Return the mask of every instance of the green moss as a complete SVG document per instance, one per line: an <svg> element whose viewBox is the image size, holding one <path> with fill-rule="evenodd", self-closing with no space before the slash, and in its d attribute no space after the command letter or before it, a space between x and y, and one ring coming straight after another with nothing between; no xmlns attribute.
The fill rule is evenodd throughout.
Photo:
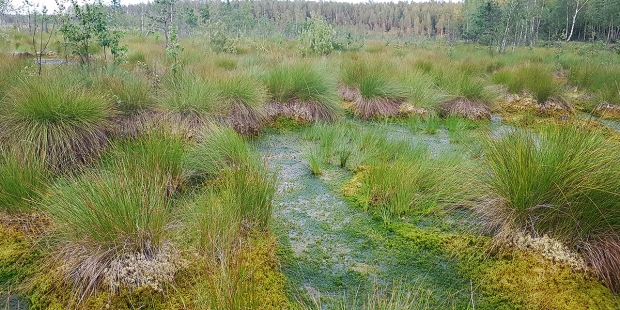
<svg viewBox="0 0 620 310"><path fill-rule="evenodd" d="M30 309L50 309L59 310L68 308L69 301L71 300L71 288L67 286L63 281L59 281L60 275L51 268L46 268L37 273L33 278L30 284L27 294L30 304Z"/></svg>
<svg viewBox="0 0 620 310"><path fill-rule="evenodd" d="M512 305L516 308L533 309L618 309L620 302L618 298L612 294L610 290L594 279L585 275L576 273L568 267L545 260L535 255L523 253L510 260L499 260L492 263L480 275L479 285L490 306L499 308L507 303Z"/></svg>
<svg viewBox="0 0 620 310"><path fill-rule="evenodd" d="M567 266L549 261L538 254L508 249L495 253L489 252L491 241L490 237L467 234L462 234L447 238L444 243L444 250L458 260L458 268L462 274L473 279L475 293L479 308L504 309L617 309L620 305L620 299L594 278L574 271Z"/></svg>
<svg viewBox="0 0 620 310"><path fill-rule="evenodd" d="M148 286L132 290L124 289L118 294L111 294L104 287L78 305L78 296L73 295L71 287L61 280L61 273L49 270L37 274L33 281L31 289L28 295L31 309L65 309L69 308L84 309L210 309L209 295L212 291L215 271L206 258L192 253L187 259L191 259L190 266L177 275L175 282L164 287L162 291L156 291ZM242 291L244 300L240 300L240 304L249 305L243 309L260 309L264 310L279 309L290 309L291 305L286 296L285 285L286 279L280 270L277 254L277 244L274 236L267 234L262 234L247 239L242 250L239 263L241 268L249 272L237 274L242 276L232 280L237 282L235 287Z"/></svg>
<svg viewBox="0 0 620 310"><path fill-rule="evenodd" d="M392 223L389 227L393 232L413 242L417 246L425 249L432 250L440 250L446 239L447 235L439 233L438 231L429 231L421 229L411 224L403 222L399 222L397 223Z"/></svg>
<svg viewBox="0 0 620 310"><path fill-rule="evenodd" d="M286 279L279 268L279 263L277 255L277 242L273 236L268 236L254 239L244 256L243 264L252 269L251 278L251 284L252 294L257 301L258 307L255 309L287 309L290 307L285 288L286 283Z"/></svg>
<svg viewBox="0 0 620 310"><path fill-rule="evenodd" d="M4 227L0 225L0 292L10 291L14 289L20 284L29 276L35 272L37 265L36 263L39 256L39 252L33 249L32 245L24 234Z"/></svg>
<svg viewBox="0 0 620 310"><path fill-rule="evenodd" d="M280 116L277 117L277 118L267 123L267 127L275 132L294 131L298 130L308 124L306 124L297 120Z"/></svg>
<svg viewBox="0 0 620 310"><path fill-rule="evenodd" d="M178 297L172 289L166 290L166 293L156 291L149 287L143 287L132 291L124 290L119 294L111 294L105 291L92 296L84 302L83 309L121 309L125 310L136 309L172 309L168 306L174 305L179 306L178 301Z"/></svg>

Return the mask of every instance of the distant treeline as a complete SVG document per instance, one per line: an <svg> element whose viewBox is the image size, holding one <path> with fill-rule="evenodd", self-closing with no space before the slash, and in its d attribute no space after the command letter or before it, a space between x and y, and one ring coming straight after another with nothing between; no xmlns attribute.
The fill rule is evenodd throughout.
<svg viewBox="0 0 620 310"><path fill-rule="evenodd" d="M126 5L117 2L108 8L113 11L117 26L139 30L144 34L162 29L162 19L167 20L164 27L177 26L181 35L190 35L202 29L215 27L233 36L296 38L306 26L309 18L322 18L335 27L339 33L366 37L393 36L406 39L423 38L443 38L451 40L463 39L468 41L497 46L501 48L512 45L532 45L539 41L570 40L615 42L620 34L620 0L469 0L457 3L438 2L414 3L367 3L359 4L328 2L298 1L255 0L199 1L157 0L148 4ZM5 4L3 16L4 23L28 23L23 15L10 14L10 10Z"/></svg>

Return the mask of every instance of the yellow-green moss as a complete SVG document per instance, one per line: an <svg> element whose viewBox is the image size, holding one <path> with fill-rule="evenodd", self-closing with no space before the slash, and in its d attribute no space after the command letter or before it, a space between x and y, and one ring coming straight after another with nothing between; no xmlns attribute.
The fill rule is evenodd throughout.
<svg viewBox="0 0 620 310"><path fill-rule="evenodd" d="M191 261L189 266L178 274L174 283L165 286L163 292L155 291L149 287L132 290L123 289L119 294L112 294L104 287L78 305L77 296L73 295L71 287L62 281L62 277L59 272L50 271L38 274L33 283L29 296L31 303L31 309L64 309L68 308L87 309L218 309L217 305L213 308L208 295L213 292L213 282L223 275L213 268L219 265L211 261L206 261L204 256L193 253L185 258ZM241 248L239 264L241 268L248 272L243 272L239 278L229 279L239 291L239 303L247 305L244 309L257 309L264 310L287 309L291 307L286 296L285 287L286 279L279 269L279 263L277 255L277 243L273 235L266 233L258 233L242 242L246 245ZM239 276L232 273L226 275L233 277Z"/></svg>
<svg viewBox="0 0 620 310"><path fill-rule="evenodd" d="M297 120L280 116L278 116L278 117L271 121L266 124L268 128L270 128L278 132L288 131L292 131L297 130L308 124Z"/></svg>
<svg viewBox="0 0 620 310"><path fill-rule="evenodd" d="M436 249L440 250L445 241L448 236L437 231L430 231L419 228L411 224L402 222L398 222L390 225L389 227L392 231L401 236L407 239L414 241L415 244L422 248L431 249Z"/></svg>
<svg viewBox="0 0 620 310"><path fill-rule="evenodd" d="M460 268L462 272L473 279L477 290L484 298L481 306L498 309L617 309L620 305L618 297L614 296L609 289L590 276L573 271L570 267L552 262L535 253L506 249L498 253L489 253L491 238L483 236L469 235L456 235L447 239L445 243L445 250L458 259Z"/></svg>
<svg viewBox="0 0 620 310"><path fill-rule="evenodd" d="M273 309L289 309L289 304L285 290L286 279L280 270L277 254L277 243L273 235L259 237L254 240L245 254L243 264L252 269L253 268L251 279L252 293L258 302L258 309L264 310Z"/></svg>
<svg viewBox="0 0 620 310"><path fill-rule="evenodd" d="M408 223L398 222L388 226L392 231L400 236L413 241L416 246L430 250L437 250L456 260L458 268L464 276L472 278L474 285L474 291L479 308L504 309L619 309L620 299L593 277L573 271L570 267L552 262L544 258L539 254L508 249L493 253L489 251L492 241L490 237L466 233L443 233L438 230L420 228Z"/></svg>
<svg viewBox="0 0 620 310"><path fill-rule="evenodd" d="M618 309L620 305L618 298L611 293L609 289L604 286L593 278L583 274L576 273L568 267L548 261L535 254L520 253L509 260L499 260L492 263L480 274L480 278L477 282L486 298L490 304L499 306L508 302L516 308L533 309Z"/></svg>
<svg viewBox="0 0 620 310"><path fill-rule="evenodd" d="M16 289L26 278L34 273L36 269L36 264L39 253L32 245L28 238L21 232L1 226L0 227L0 293Z"/></svg>

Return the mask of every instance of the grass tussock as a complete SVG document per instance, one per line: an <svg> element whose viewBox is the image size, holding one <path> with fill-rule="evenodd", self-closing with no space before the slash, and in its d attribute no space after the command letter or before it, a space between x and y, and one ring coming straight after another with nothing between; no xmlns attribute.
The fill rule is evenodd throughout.
<svg viewBox="0 0 620 310"><path fill-rule="evenodd" d="M149 171L159 180L164 180L167 187L167 197L170 197L184 182L183 164L184 152L187 148L182 136L174 133L163 125L152 128L133 139L116 142L110 147L110 151L103 157L103 168L114 172L120 168L130 170L131 173L138 173L142 169ZM119 158L127 159L125 163L121 166L116 163Z"/></svg>
<svg viewBox="0 0 620 310"><path fill-rule="evenodd" d="M10 61L3 61L0 65L0 72L3 72L2 76L0 76L0 102L9 90L19 78L21 74L21 72L25 65L23 61L15 59L11 59Z"/></svg>
<svg viewBox="0 0 620 310"><path fill-rule="evenodd" d="M188 152L185 160L186 166L192 173L205 179L211 179L221 197L228 197L226 203L229 207L231 212L235 212L233 206L237 208L242 219L253 226L265 228L269 220L271 212L271 203L275 190L275 180L258 158L253 156L247 144L240 135L230 128L214 127L205 135L205 139Z"/></svg>
<svg viewBox="0 0 620 310"><path fill-rule="evenodd" d="M518 93L522 91L531 92L540 105L552 97L558 97L560 93L559 88L556 84L553 78L553 71L547 65L540 63L526 63L528 64L503 69L495 73L493 77L493 82L507 86L509 92L514 93Z"/></svg>
<svg viewBox="0 0 620 310"><path fill-rule="evenodd" d="M167 196L167 181L145 169L133 169L130 159L124 158L117 161L113 170L100 172L89 170L80 176L63 181L52 187L43 205L57 228L54 236L60 267L69 283L75 288L78 299L83 300L104 284L114 291L126 284L124 280L133 278L135 283L129 287L148 285L158 286L167 281L178 267L173 256L167 246L171 201ZM140 267L149 266L148 262L158 266L149 271Z"/></svg>
<svg viewBox="0 0 620 310"><path fill-rule="evenodd" d="M46 77L24 79L10 90L0 112L0 133L2 142L15 147L19 155L25 157L32 156L45 163L53 169L59 170L79 164L87 163L98 156L108 143L108 131L111 126L111 119L116 113L109 101L101 94L87 90L86 88L61 77Z"/></svg>
<svg viewBox="0 0 620 310"><path fill-rule="evenodd" d="M93 78L93 85L102 93L106 93L113 103L116 109L124 115L133 115L142 111L150 109L154 106L153 90L150 83L139 76L119 70L109 69L98 73Z"/></svg>
<svg viewBox="0 0 620 310"><path fill-rule="evenodd" d="M367 171L363 172L359 180L361 184L359 191L362 198L358 199L364 207L379 214L391 216L397 215L425 213L440 207L463 201L465 183L458 178L463 171L459 164L460 159L453 157L446 157L434 158L425 150L420 150L406 157L387 163L380 163L369 167Z"/></svg>
<svg viewBox="0 0 620 310"><path fill-rule="evenodd" d="M456 116L465 118L471 120L489 120L491 116L490 110L487 104L479 102L469 100L465 98L455 98L457 99L450 100L446 102L441 105L441 114L446 117L451 116Z"/></svg>
<svg viewBox="0 0 620 310"><path fill-rule="evenodd" d="M272 211L272 202L276 188L276 181L274 177L259 160L251 154L248 146L241 136L228 127L211 128L204 141L198 144L188 155L188 166L196 173L201 173L209 177L204 184L207 190L187 202L183 212L185 240L190 240L205 257L206 278L200 279L204 287L196 294L200 304L216 309L257 308L260 302L287 303L286 299L278 293L282 291L284 281L281 274L273 272L275 256L258 262L254 254L258 251L265 255L274 255L273 242L265 244L259 248L252 247L255 241L253 237L257 231L267 231ZM258 296L264 285L271 285L266 296ZM265 281L263 272L269 273L270 283L260 283Z"/></svg>
<svg viewBox="0 0 620 310"><path fill-rule="evenodd" d="M343 84L340 92L344 99L355 103L354 113L364 119L368 119L380 116L392 116L398 114L400 105L406 100L408 94L407 89L393 79L393 70L389 63L380 62L358 57L353 57L343 61L341 67L341 80Z"/></svg>
<svg viewBox="0 0 620 310"><path fill-rule="evenodd" d="M205 178L216 177L226 169L243 166L248 163L251 157L249 148L244 139L232 129L215 126L211 126L204 134L204 140L199 143L189 150L185 160L185 165L191 174L201 176Z"/></svg>
<svg viewBox="0 0 620 310"><path fill-rule="evenodd" d="M163 127L155 127L135 138L114 143L104 157L99 170L89 169L78 175L61 180L49 190L50 194L43 200L42 206L49 214L57 229L53 238L62 273L74 288L78 302L83 301L101 287L107 287L111 294L117 294L123 290L148 287L160 292L166 284L172 281L177 270L183 267L184 262L175 248L170 245L170 231L172 199L183 181L182 166L184 143L180 136L171 133Z"/></svg>
<svg viewBox="0 0 620 310"><path fill-rule="evenodd" d="M342 115L342 109L339 103L335 79L324 67L308 62L292 62L277 65L269 70L264 78L269 95L274 102L271 106L269 113L271 117L283 116L306 122L319 120L332 121Z"/></svg>
<svg viewBox="0 0 620 310"><path fill-rule="evenodd" d="M51 176L45 165L35 159L18 158L13 152L3 150L0 154L0 210L11 214L27 212L35 209L35 205L38 200L47 187Z"/></svg>
<svg viewBox="0 0 620 310"><path fill-rule="evenodd" d="M216 83L218 101L229 110L228 115L228 122L238 133L245 134L258 134L266 117L266 110L267 92L265 86L259 81L250 76L236 75L231 77L221 80Z"/></svg>
<svg viewBox="0 0 620 310"><path fill-rule="evenodd" d="M215 84L213 82L192 74L188 73L180 75L176 78L168 80L162 93L159 103L163 109L179 115L184 118L206 118L218 112L217 91Z"/></svg>
<svg viewBox="0 0 620 310"><path fill-rule="evenodd" d="M538 133L527 131L516 131L500 139L487 141L484 148L490 169L484 180L501 202L487 205L480 209L497 231L519 230L537 236L550 235L568 245L570 249L581 253L599 277L612 289L617 291L620 287L619 265L616 254L620 240L616 233L620 227L620 216L617 201L620 194L620 183L614 175L617 165L618 144L605 140L601 133L594 131L585 131L570 125L545 128Z"/></svg>

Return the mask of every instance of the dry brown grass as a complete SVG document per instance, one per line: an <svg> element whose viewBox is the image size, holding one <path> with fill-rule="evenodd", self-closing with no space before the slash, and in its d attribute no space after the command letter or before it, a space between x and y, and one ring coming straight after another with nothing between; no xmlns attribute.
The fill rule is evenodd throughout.
<svg viewBox="0 0 620 310"><path fill-rule="evenodd" d="M444 103L441 108L441 112L442 116L457 115L461 117L467 118L471 120L475 120L490 119L490 109L486 104L466 99L467 98L455 98Z"/></svg>
<svg viewBox="0 0 620 310"><path fill-rule="evenodd" d="M264 115L263 111L259 111L243 103L234 103L231 107L229 114L225 122L234 129L238 133L244 135L257 135L262 128L263 123L266 119L266 115Z"/></svg>
<svg viewBox="0 0 620 310"><path fill-rule="evenodd" d="M371 119L380 116L395 116L402 112L400 109L401 105L406 101L406 98L380 98L382 97L364 98L361 94L359 89L341 84L338 87L339 94L343 100L353 103L353 113L363 119Z"/></svg>
<svg viewBox="0 0 620 310"><path fill-rule="evenodd" d="M356 88L350 87L344 84L340 83L338 86L338 90L339 94L343 100L351 102L356 102L361 96L360 91Z"/></svg>
<svg viewBox="0 0 620 310"><path fill-rule="evenodd" d="M603 118L614 119L620 119L620 106L618 105L610 104L606 102L604 102L595 107L595 108L592 113Z"/></svg>
<svg viewBox="0 0 620 310"><path fill-rule="evenodd" d="M281 117L289 118L302 123L309 123L321 120L324 121L335 121L339 117L323 105L319 103L308 101L292 100L286 103L270 102L267 107L267 117L272 120Z"/></svg>
<svg viewBox="0 0 620 310"><path fill-rule="evenodd" d="M584 257L598 278L608 287L615 292L620 292L620 237L616 233L608 236L603 237L596 241L584 244Z"/></svg>
<svg viewBox="0 0 620 310"><path fill-rule="evenodd" d="M405 102L405 98L394 99L380 98L377 97L373 98L362 98L360 97L358 101L356 101L355 109L354 113L363 119L369 119L374 118L380 116L394 116L400 113L399 109L401 104Z"/></svg>

